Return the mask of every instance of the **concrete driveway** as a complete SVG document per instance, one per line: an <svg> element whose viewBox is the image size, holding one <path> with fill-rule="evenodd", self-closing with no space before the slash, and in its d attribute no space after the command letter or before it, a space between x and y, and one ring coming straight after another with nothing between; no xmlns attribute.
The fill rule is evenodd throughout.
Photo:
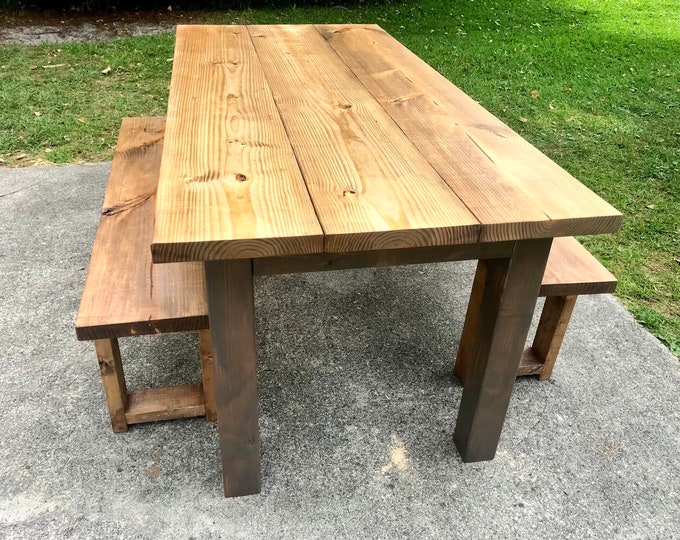
<svg viewBox="0 0 680 540"><path fill-rule="evenodd" d="M111 433L92 343L76 341L73 327L110 164L0 170L0 537L19 538L680 538L680 362L609 296L580 298L552 379L544 383L532 378L518 380L495 461L463 465L451 440L462 388L451 373L474 269L472 262L260 278L255 281L263 462L262 495L227 500L222 497L216 426L199 419L140 425L123 434ZM197 337L177 334L121 341L130 387L179 383L198 378Z"/></svg>

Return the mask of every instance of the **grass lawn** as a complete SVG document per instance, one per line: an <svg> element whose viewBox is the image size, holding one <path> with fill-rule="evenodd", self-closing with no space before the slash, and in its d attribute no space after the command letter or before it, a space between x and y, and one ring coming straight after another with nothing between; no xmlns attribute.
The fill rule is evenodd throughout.
<svg viewBox="0 0 680 540"><path fill-rule="evenodd" d="M205 20L218 23L376 22L544 152L624 213L623 229L616 235L582 240L620 280L618 295L637 319L680 355L680 6L676 0L417 0L409 2L358 3L346 9L293 7L207 14ZM121 117L165 114L174 38L169 34L88 44L0 47L0 166L42 163L63 163L110 159Z"/></svg>

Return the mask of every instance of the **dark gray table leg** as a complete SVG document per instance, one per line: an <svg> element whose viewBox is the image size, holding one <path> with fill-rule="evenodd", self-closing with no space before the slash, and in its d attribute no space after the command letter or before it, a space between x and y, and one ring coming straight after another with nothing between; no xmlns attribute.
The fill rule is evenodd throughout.
<svg viewBox="0 0 680 540"><path fill-rule="evenodd" d="M214 361L214 381L223 472L224 492L227 497L260 493L260 447L255 338L254 331L254 309L252 259L205 262L206 286Z"/></svg>
<svg viewBox="0 0 680 540"><path fill-rule="evenodd" d="M543 239L516 242L511 258L479 260L472 297L479 304L479 310L472 313L468 310L460 346L468 361L465 384L454 434L454 441L464 462L470 462L490 460L494 458L539 291L552 240Z"/></svg>

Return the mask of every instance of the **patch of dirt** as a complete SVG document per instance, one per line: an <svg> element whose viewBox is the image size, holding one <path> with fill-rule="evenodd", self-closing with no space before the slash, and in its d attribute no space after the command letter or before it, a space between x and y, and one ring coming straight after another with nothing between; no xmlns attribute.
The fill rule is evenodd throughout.
<svg viewBox="0 0 680 540"><path fill-rule="evenodd" d="M75 42L92 42L130 36L146 35L174 31L176 24L199 24L205 22L206 15L201 12L187 12L177 13L169 11L118 12L102 14L78 14L24 10L14 12L0 10L0 45L12 43L35 45L46 43Z"/></svg>

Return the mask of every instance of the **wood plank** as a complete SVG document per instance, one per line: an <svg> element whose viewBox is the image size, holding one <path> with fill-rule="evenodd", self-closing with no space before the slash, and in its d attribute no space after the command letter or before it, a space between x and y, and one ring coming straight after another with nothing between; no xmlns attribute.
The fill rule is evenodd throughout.
<svg viewBox="0 0 680 540"><path fill-rule="evenodd" d="M540 296L560 296L590 294L611 293L615 291L617 284L617 279L584 247L574 238L555 238L543 279Z"/></svg>
<svg viewBox="0 0 680 540"><path fill-rule="evenodd" d="M208 327L208 321L203 268L201 263L153 265L149 248L151 241L153 217L165 125L165 118L125 118L122 123L93 249L86 281L76 322L77 339L85 340L167 332L197 330Z"/></svg>
<svg viewBox="0 0 680 540"><path fill-rule="evenodd" d="M242 259L229 261L212 261L205 263L208 302L210 317L217 413L223 473L224 491L226 497L254 494L260 492L260 446L254 320L254 305L252 260Z"/></svg>
<svg viewBox="0 0 680 540"><path fill-rule="evenodd" d="M467 243L475 242L480 234L477 220L421 155L331 48L313 26L248 26L278 109L290 139L325 234L325 252L341 252Z"/></svg>
<svg viewBox="0 0 680 540"><path fill-rule="evenodd" d="M155 262L257 257L320 252L324 249L322 232L291 147L271 96L247 30L241 26L178 26L168 108L168 125L161 167L152 251Z"/></svg>
<svg viewBox="0 0 680 540"><path fill-rule="evenodd" d="M129 393L129 402L125 412L125 416L128 424L140 423L173 419L186 418L205 415L205 403L201 384L187 384L177 386L141 389Z"/></svg>
<svg viewBox="0 0 680 540"><path fill-rule="evenodd" d="M544 368L544 364L537 356L535 352L531 347L526 347L523 352L517 372L517 376L527 376L540 375Z"/></svg>
<svg viewBox="0 0 680 540"><path fill-rule="evenodd" d="M467 353L468 359L464 388L454 433L454 441L465 463L493 459L499 440L525 343L545 266L550 249L551 239L518 242L510 259L480 260L475 282L483 284L477 319L466 319L465 326L471 325L471 333L464 328L464 333L474 334L471 347Z"/></svg>
<svg viewBox="0 0 680 540"><path fill-rule="evenodd" d="M482 225L480 241L491 241L613 232L620 227L621 214L548 158L376 25L319 25L320 32L386 111L479 220Z"/></svg>
<svg viewBox="0 0 680 540"><path fill-rule="evenodd" d="M118 341L114 339L99 339L94 342L108 409L112 426L113 432L122 432L127 431L127 424L125 410L128 405L129 400Z"/></svg>

